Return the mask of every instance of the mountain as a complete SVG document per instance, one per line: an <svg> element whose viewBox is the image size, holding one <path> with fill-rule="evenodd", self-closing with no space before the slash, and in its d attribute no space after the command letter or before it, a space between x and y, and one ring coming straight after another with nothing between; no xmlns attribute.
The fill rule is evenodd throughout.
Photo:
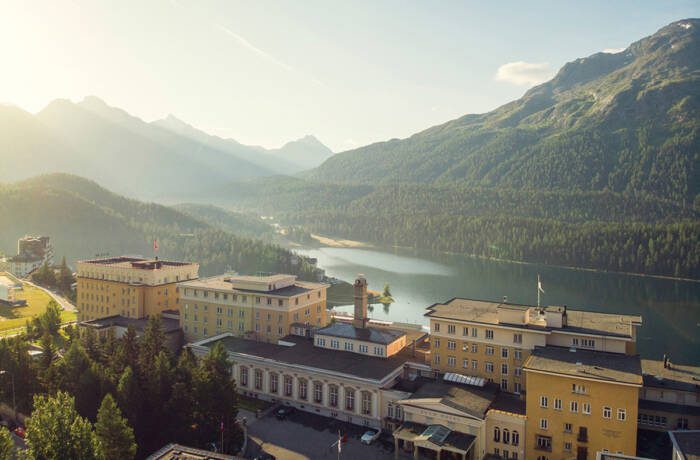
<svg viewBox="0 0 700 460"><path fill-rule="evenodd" d="M674 22L617 54L599 53L566 64L553 79L526 92L524 96L489 113L468 115L426 130L405 139L382 142L334 155L319 167L294 178L280 178L262 190L252 181L241 180L210 195L212 202L273 214L284 225L301 225L306 231L368 242L387 247L398 246L544 264L700 279L700 59L700 20L690 19Z"/></svg>
<svg viewBox="0 0 700 460"><path fill-rule="evenodd" d="M217 149L247 160L270 169L280 174L291 174L316 167L328 158L333 155L332 151L311 134L300 139L289 142L280 148L267 150L261 147L243 145L232 139L225 139L211 135L192 126L172 115L163 119L152 122L153 124Z"/></svg>
<svg viewBox="0 0 700 460"><path fill-rule="evenodd" d="M14 255L17 239L26 234L42 234L51 236L57 258L65 256L70 264L81 258L89 258L101 253L152 255L153 238L158 238L160 256L164 258L196 261L201 264L200 274L211 275L232 269L244 273L254 273L260 271L295 273L310 280L314 268L290 252L275 245L255 239L243 237L220 229L208 223L166 206L129 199L104 189L94 182L69 174L49 174L10 184L0 185L0 252Z"/></svg>
<svg viewBox="0 0 700 460"><path fill-rule="evenodd" d="M274 230L272 226L253 214L234 212L217 206L192 203L184 203L172 206L176 210L186 215L208 223L213 226L235 234L255 238L261 238L267 240L271 240L274 235Z"/></svg>
<svg viewBox="0 0 700 460"><path fill-rule="evenodd" d="M428 129L405 139L377 143L335 155L308 174L309 179L331 182L394 183L458 183L472 186L543 190L608 190L620 192L644 192L689 203L700 198L700 19L687 19L672 23L617 54L598 53L566 64L552 80L531 89L520 99L485 114L468 115Z"/></svg>

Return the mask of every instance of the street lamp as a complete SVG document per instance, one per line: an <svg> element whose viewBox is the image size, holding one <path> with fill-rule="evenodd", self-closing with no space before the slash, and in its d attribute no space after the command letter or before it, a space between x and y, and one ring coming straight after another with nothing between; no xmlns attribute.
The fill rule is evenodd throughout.
<svg viewBox="0 0 700 460"><path fill-rule="evenodd" d="M9 374L11 377L12 388L13 406L13 421L16 422L17 420L16 400L15 391L14 374L6 370L0 370L0 375Z"/></svg>

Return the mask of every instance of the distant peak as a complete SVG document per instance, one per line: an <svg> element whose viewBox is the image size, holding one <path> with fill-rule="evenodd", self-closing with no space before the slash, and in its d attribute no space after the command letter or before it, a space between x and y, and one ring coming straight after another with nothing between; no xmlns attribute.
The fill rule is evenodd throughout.
<svg viewBox="0 0 700 460"><path fill-rule="evenodd" d="M89 95L85 97L84 97L82 101L78 104L80 105L103 106L108 106L108 105L105 101L98 97L93 95Z"/></svg>

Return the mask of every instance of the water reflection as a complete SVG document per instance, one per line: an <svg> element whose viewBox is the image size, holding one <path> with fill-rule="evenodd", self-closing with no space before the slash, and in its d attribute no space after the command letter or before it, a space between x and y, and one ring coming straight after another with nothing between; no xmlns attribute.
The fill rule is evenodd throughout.
<svg viewBox="0 0 700 460"><path fill-rule="evenodd" d="M373 318L412 323L426 324L424 316L425 308L433 303L446 301L455 296L499 301L505 295L510 301L526 304L536 304L536 279L539 272L546 292L542 299L544 305L560 305L596 311L643 315L643 325L639 331L638 348L643 356L659 358L667 351L676 362L700 363L700 283L690 282L542 266L493 261L453 255L433 255L403 250L380 251L365 249L335 248L323 248L298 251L318 259L320 267L325 269L328 275L351 281L359 272L366 275L370 288L381 292L385 283L389 283L395 301L391 306L375 307L372 312Z"/></svg>

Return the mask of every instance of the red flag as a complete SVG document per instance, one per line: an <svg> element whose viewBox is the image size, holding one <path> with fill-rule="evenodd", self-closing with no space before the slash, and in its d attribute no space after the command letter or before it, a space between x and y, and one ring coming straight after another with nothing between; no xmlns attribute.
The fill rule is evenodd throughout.
<svg viewBox="0 0 700 460"><path fill-rule="evenodd" d="M157 239L154 239L153 246L154 251L158 251L158 246Z"/></svg>
<svg viewBox="0 0 700 460"><path fill-rule="evenodd" d="M223 434L224 430L224 423L222 420L220 423L220 430Z"/></svg>

